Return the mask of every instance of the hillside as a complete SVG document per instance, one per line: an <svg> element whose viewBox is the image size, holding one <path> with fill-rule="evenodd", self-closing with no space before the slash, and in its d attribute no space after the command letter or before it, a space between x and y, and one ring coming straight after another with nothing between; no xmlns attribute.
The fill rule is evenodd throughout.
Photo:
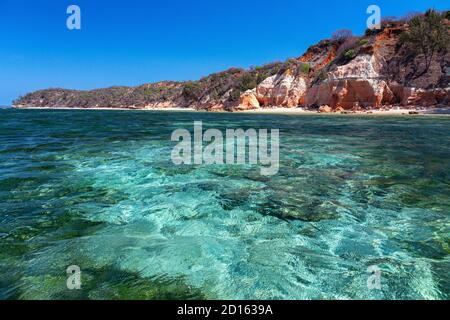
<svg viewBox="0 0 450 320"><path fill-rule="evenodd" d="M237 68L232 68L223 72L212 74L197 81L183 82L162 82L134 87L116 87L87 91L59 89L48 89L30 93L16 100L13 105L18 108L40 107L45 108L118 108L141 109L166 108L174 107L213 111L234 111L260 108L281 107L297 107L316 108L327 106L324 110L339 110L373 108L382 108L386 106L450 106L450 62L449 39L450 29L449 12L440 14L438 24L431 27L444 29L444 46L433 48L433 53L422 54L415 49L413 41L404 40L414 36L414 23L428 16L424 15L399 21L384 21L381 30L367 30L365 36L357 37L346 34L322 41L311 47L300 57L246 70Z"/></svg>

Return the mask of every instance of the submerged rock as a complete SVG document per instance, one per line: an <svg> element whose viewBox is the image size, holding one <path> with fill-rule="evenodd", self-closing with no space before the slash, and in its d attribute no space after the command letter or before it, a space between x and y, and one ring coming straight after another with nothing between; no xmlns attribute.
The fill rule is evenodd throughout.
<svg viewBox="0 0 450 320"><path fill-rule="evenodd" d="M250 191L245 189L238 189L236 190L222 190L217 197L220 204L224 210L229 211L230 211L236 208L244 205L248 202L250 194Z"/></svg>
<svg viewBox="0 0 450 320"><path fill-rule="evenodd" d="M268 201L258 207L257 211L262 214L277 217L286 220L298 220L306 222L318 222L324 220L332 220L338 218L337 206L328 201L323 201L317 198L306 197L298 198L288 197L284 199L280 199L277 197L270 197Z"/></svg>

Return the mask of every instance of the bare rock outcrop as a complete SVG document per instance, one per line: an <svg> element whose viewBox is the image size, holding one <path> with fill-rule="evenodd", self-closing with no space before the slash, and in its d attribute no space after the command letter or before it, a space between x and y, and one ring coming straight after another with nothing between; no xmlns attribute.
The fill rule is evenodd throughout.
<svg viewBox="0 0 450 320"><path fill-rule="evenodd" d="M319 108L319 113L331 113L333 110L330 106L326 105L324 105Z"/></svg>
<svg viewBox="0 0 450 320"><path fill-rule="evenodd" d="M303 104L304 96L307 89L307 83L303 77L295 77L288 72L284 74L272 76L264 80L256 89L256 97L260 104L267 107L269 106L290 107L288 108L296 107Z"/></svg>
<svg viewBox="0 0 450 320"><path fill-rule="evenodd" d="M260 104L255 94L255 90L247 90L247 91L243 93L240 97L239 105L237 109L240 110L247 110L256 109L260 108Z"/></svg>
<svg viewBox="0 0 450 320"><path fill-rule="evenodd" d="M358 56L349 63L342 66L338 66L335 70L328 73L328 78L320 84L312 87L307 93L305 102L306 106L321 105L328 104L334 109L339 108L348 109L352 109L356 103L363 107L371 107L378 108L383 104L393 103L394 95L384 78L379 74L382 64L375 55L366 54Z"/></svg>
<svg viewBox="0 0 450 320"><path fill-rule="evenodd" d="M450 88L443 88L424 90L426 89L407 88L403 88L403 90L401 98L403 106L417 106L426 107L435 106L441 104L445 105L450 106Z"/></svg>
<svg viewBox="0 0 450 320"><path fill-rule="evenodd" d="M392 23L373 35L359 38L353 37L343 42L323 41L316 45L309 48L305 54L295 61L308 64L307 72L299 73L294 67L267 78L255 88L256 98L262 107L294 107L301 106L309 108L318 108L326 105L335 110L344 110L361 111L365 109L376 108L395 105L400 106L420 106L429 107L439 105L450 105L449 92L448 88L450 79L450 52L436 54L427 72L419 77L415 76L415 70L425 68L421 64L422 57L411 55L411 51L400 41L400 36L408 29L408 25L401 21Z"/></svg>

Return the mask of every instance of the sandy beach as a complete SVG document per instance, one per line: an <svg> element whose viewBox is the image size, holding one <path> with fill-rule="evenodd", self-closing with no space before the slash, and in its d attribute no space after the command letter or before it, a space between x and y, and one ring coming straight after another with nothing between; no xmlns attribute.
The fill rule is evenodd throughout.
<svg viewBox="0 0 450 320"><path fill-rule="evenodd" d="M348 116L356 115L358 116L365 115L369 116L374 115L444 115L450 115L450 107L434 108L421 109L411 108L401 109L403 108L394 108L386 110L377 110L377 109L361 111L350 111L350 110L341 112L321 113L316 110L308 110L301 108L285 108L282 107L278 108L265 108L237 111L233 113L252 114L276 114L299 115L350 115ZM18 109L43 110L106 110L113 111L111 110L124 111L151 111L174 112L209 112L202 110L197 110L193 108L146 108L142 109L122 108L56 108L34 107L28 108L15 108Z"/></svg>
<svg viewBox="0 0 450 320"><path fill-rule="evenodd" d="M446 108L431 108L420 110L414 108L400 109L395 108L387 110L379 110L357 111L353 112L353 111L336 112L328 113L320 113L315 110L307 110L300 108L274 108L258 109L243 111L239 112L244 113L271 114L281 114L304 115L315 115L319 114L324 115L369 115L367 116L374 115L428 115L432 114L434 115L439 114L439 115L443 114L450 115L450 107Z"/></svg>

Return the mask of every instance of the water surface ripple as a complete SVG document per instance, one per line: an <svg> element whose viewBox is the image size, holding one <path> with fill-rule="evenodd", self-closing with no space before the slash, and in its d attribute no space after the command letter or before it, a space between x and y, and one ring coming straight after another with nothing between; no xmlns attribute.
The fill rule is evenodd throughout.
<svg viewBox="0 0 450 320"><path fill-rule="evenodd" d="M7 109L0 112L0 299L344 299L450 299L450 117L389 117L261 115L134 111L56 111ZM194 120L202 120L205 128L268 128L281 129L280 173L272 177L261 177L258 166L174 166L169 159L173 144L170 140L171 131L178 128L192 129ZM77 264L82 269L82 290L69 291L66 287L66 267ZM378 266L382 272L381 290L369 290L367 285L369 266Z"/></svg>

